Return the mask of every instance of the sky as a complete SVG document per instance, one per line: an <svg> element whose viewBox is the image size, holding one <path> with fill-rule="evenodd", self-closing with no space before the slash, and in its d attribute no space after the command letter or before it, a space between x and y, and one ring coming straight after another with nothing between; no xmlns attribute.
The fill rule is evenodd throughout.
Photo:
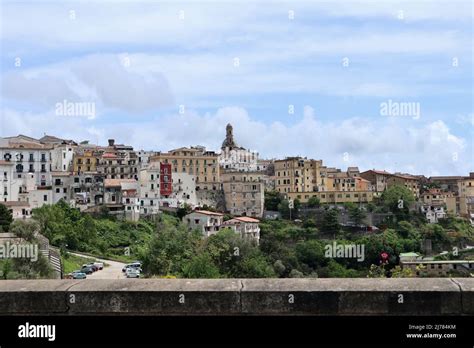
<svg viewBox="0 0 474 348"><path fill-rule="evenodd" d="M375 169L428 175L468 175L474 168L473 57L473 6L471 0L395 1L365 0L299 1L215 0L199 1L128 1L0 0L0 111L0 136L25 135L41 138L44 134L105 145L109 137L138 149L164 151L183 146L200 145L218 151L225 136L226 123L233 124L236 143L260 154L260 158L283 158L287 156L302 156L323 160L324 165L340 167L357 166L362 170Z"/></svg>

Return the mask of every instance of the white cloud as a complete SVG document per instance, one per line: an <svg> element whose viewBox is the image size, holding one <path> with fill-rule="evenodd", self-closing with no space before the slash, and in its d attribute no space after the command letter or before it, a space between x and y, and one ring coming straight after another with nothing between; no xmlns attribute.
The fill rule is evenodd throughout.
<svg viewBox="0 0 474 348"><path fill-rule="evenodd" d="M4 75L2 82L3 97L29 104L35 104L47 109L53 109L55 104L64 100L75 102L84 101L97 103L102 110L113 109L128 112L141 112L153 110L174 104L174 98L165 77L159 72L150 72L143 74L128 70L127 63L119 55L91 55L85 57L34 69L13 70Z"/></svg>
<svg viewBox="0 0 474 348"><path fill-rule="evenodd" d="M214 113L201 114L189 109L184 115L172 114L141 124L124 122L103 126L94 121L82 119L61 118L51 115L20 114L11 110L5 110L5 134L23 133L41 137L43 131L63 137L81 140L88 139L95 143L105 144L108 138L115 138L117 142L131 144L138 148L166 151L177 147L201 144L218 151L225 136L225 125L230 122L234 127L237 144L258 152L265 158L281 158L286 156L299 155L323 160L326 165L339 167L344 169L348 166L357 165L362 169L378 168L393 171L403 171L428 175L449 174L464 175L472 170L472 150L468 141L452 133L447 125L441 120L425 124L406 119L382 118L376 120L364 118L354 118L338 121L325 122L318 120L313 109L306 105L302 115L294 115L291 123L273 122L265 123L254 118L243 108L230 106L221 108ZM344 160L344 153L348 153L349 161Z"/></svg>

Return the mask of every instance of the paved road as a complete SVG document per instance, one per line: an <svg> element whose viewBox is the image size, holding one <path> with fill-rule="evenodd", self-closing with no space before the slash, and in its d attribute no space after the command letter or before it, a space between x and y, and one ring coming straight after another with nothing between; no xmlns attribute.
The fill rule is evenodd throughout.
<svg viewBox="0 0 474 348"><path fill-rule="evenodd" d="M88 275L86 279L125 279L126 277L122 270L125 265L125 263L118 262L114 261L95 258L99 262L107 263L109 266L103 268L103 269ZM84 257L92 258L92 257L75 253L70 253L77 256Z"/></svg>

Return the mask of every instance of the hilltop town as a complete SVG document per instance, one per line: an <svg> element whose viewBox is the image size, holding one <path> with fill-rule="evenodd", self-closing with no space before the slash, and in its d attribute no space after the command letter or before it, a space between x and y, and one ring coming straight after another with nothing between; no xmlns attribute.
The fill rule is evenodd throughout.
<svg viewBox="0 0 474 348"><path fill-rule="evenodd" d="M79 142L46 135L39 140L23 135L0 138L0 173L3 173L1 202L11 210L14 219L29 218L33 209L46 204L54 204L62 200L84 212L92 212L106 206L108 213L133 221L157 214L162 210L173 210L184 206L201 211L211 208L215 212L228 213L233 216L256 218L269 217L274 213L264 211L265 192L276 192L291 202L305 203L316 200L322 204L334 205L348 203L363 205L369 204L391 186L402 185L411 191L419 209L430 222L436 222L450 214L473 220L474 212L474 172L466 176L448 176L428 177L404 173L394 173L373 169L360 172L358 167L349 167L345 170L325 166L322 160L294 157L269 160L259 158L259 154L239 146L234 138L232 126L228 124L220 153L208 150L202 146L183 147L166 152L152 151L137 151L131 146L116 143L114 139L110 139L107 146L93 145L86 141Z"/></svg>

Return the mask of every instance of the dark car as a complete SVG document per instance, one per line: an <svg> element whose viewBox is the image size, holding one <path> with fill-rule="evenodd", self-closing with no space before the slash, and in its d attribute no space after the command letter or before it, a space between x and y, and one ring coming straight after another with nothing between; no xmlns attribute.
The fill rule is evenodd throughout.
<svg viewBox="0 0 474 348"><path fill-rule="evenodd" d="M93 272L95 272L99 270L99 267L98 266L93 264L94 263L87 263L89 264L85 264L81 267L89 267L91 268Z"/></svg>
<svg viewBox="0 0 474 348"><path fill-rule="evenodd" d="M92 274L94 272L92 268L93 267L86 266L84 267L82 267L80 271L83 273L88 274Z"/></svg>

